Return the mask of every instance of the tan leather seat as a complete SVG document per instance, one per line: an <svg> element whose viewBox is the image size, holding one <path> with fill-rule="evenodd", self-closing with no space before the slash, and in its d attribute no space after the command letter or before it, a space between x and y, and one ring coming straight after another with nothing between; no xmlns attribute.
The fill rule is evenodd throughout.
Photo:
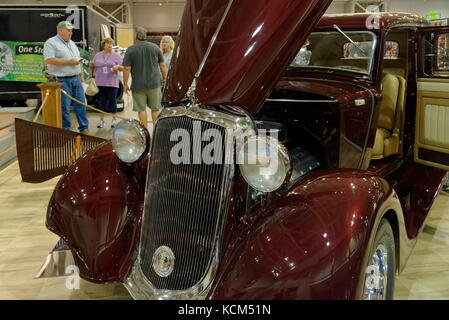
<svg viewBox="0 0 449 320"><path fill-rule="evenodd" d="M376 160L381 159L394 154L401 154L402 129L404 116L406 89L406 80L401 76L389 74L384 74L382 80L382 98L375 141L372 154L372 159Z"/></svg>

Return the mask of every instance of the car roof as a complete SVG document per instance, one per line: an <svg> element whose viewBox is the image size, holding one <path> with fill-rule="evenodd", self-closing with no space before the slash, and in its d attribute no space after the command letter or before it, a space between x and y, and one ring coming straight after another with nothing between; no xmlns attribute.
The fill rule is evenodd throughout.
<svg viewBox="0 0 449 320"><path fill-rule="evenodd" d="M422 16L409 13L396 13L380 12L378 13L364 13L342 14L330 14L324 15L316 26L314 31L318 31L332 29L334 24L343 29L370 30L386 31L392 28L399 27L415 27L428 26L431 24ZM379 27L372 27L375 22Z"/></svg>

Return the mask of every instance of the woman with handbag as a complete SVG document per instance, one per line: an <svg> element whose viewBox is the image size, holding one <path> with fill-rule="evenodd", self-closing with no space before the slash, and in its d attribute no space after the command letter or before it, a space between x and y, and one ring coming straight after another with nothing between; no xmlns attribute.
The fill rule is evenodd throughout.
<svg viewBox="0 0 449 320"><path fill-rule="evenodd" d="M114 114L117 112L117 103L116 99L119 86L119 82L118 71L122 71L125 69L122 65L122 58L117 54L111 51L114 44L113 39L109 38L102 39L101 46L103 51L98 52L88 66L93 70L94 77L99 90L98 96L99 94L100 110ZM101 114L100 121L96 128L103 128L105 124L103 114ZM115 127L116 120L114 115L111 124L111 128Z"/></svg>

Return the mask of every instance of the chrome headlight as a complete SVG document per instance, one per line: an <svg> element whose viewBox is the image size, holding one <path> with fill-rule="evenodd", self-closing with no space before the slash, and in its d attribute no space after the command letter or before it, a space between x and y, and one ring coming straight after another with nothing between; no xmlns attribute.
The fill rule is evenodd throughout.
<svg viewBox="0 0 449 320"><path fill-rule="evenodd" d="M259 191L264 192L272 192L277 190L283 186L289 181L292 172L291 159L288 151L282 143L273 137L267 136L254 136L247 139L243 144L238 154L238 161L241 173L250 186Z"/></svg>
<svg viewBox="0 0 449 320"><path fill-rule="evenodd" d="M113 133L112 142L114 151L120 160L127 163L132 163L140 159L145 154L148 152L150 142L150 138L147 130L136 120L125 120L118 123Z"/></svg>

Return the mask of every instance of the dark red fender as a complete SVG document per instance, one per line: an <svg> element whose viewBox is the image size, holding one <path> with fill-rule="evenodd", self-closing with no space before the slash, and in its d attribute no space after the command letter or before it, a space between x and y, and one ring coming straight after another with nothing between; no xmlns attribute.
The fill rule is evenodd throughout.
<svg viewBox="0 0 449 320"><path fill-rule="evenodd" d="M63 238L71 249L76 263L80 270L81 277L90 281L100 283L115 281L123 281L129 272L140 233L140 224L143 210L144 196L144 179L137 179L135 173L144 172L139 166L134 167L128 166L119 160L113 152L111 143L107 142L86 154L70 167L58 183L49 204L46 224L49 229Z"/></svg>
<svg viewBox="0 0 449 320"><path fill-rule="evenodd" d="M236 238L235 243L230 245L208 298L217 299L350 299L354 298L363 259L378 209L393 190L385 180L366 172L344 169L338 169L315 173L299 183L284 197L274 202L266 213L253 213L261 216L255 224Z"/></svg>

